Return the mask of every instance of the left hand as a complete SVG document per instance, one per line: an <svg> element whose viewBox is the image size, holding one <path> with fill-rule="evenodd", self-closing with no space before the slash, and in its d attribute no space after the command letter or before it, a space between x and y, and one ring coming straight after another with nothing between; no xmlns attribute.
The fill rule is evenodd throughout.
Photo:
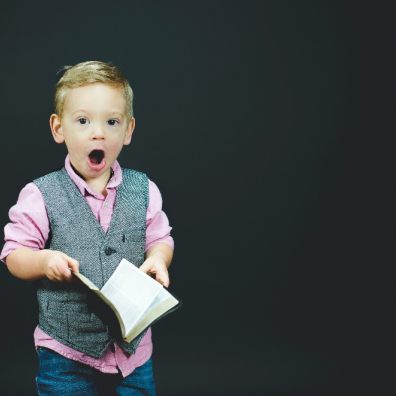
<svg viewBox="0 0 396 396"><path fill-rule="evenodd" d="M144 272L149 275L153 277L157 281L165 287L168 287L170 282L169 279L169 275L167 267L165 261L161 258L156 256L152 256L147 258L139 268Z"/></svg>

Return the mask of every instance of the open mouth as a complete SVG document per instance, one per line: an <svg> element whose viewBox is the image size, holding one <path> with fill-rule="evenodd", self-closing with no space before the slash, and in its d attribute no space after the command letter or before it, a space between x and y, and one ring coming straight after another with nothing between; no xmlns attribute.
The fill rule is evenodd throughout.
<svg viewBox="0 0 396 396"><path fill-rule="evenodd" d="M95 150L97 149L93 150L89 153L89 159L92 165L97 165L101 164L104 158L104 151L102 150Z"/></svg>

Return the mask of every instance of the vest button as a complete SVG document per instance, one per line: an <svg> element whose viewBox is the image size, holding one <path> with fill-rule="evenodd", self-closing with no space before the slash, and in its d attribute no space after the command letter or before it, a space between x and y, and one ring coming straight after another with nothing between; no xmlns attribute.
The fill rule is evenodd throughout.
<svg viewBox="0 0 396 396"><path fill-rule="evenodd" d="M115 251L115 250L110 247L106 247L105 252L106 255L109 256L117 251Z"/></svg>

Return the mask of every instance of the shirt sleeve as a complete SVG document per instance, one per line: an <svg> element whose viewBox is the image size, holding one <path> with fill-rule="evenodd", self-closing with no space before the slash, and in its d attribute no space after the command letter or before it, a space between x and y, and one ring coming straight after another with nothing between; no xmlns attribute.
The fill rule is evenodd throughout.
<svg viewBox="0 0 396 396"><path fill-rule="evenodd" d="M167 243L173 250L174 246L174 241L170 234L172 229L169 224L168 218L162 209L162 198L159 190L155 183L149 180L149 201L147 210L146 225L146 247L145 245L146 252L151 247L159 243Z"/></svg>
<svg viewBox="0 0 396 396"><path fill-rule="evenodd" d="M14 250L20 247L26 247L35 250L43 249L47 241L49 233L49 222L42 194L34 183L29 183L20 192L17 202L9 211L9 218L10 222L4 227L4 237L5 243L1 252L0 259L4 262L6 257Z"/></svg>

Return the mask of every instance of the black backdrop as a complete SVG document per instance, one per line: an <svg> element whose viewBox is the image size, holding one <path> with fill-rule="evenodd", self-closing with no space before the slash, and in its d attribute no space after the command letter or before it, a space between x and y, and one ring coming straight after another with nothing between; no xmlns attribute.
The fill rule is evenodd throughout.
<svg viewBox="0 0 396 396"><path fill-rule="evenodd" d="M154 326L155 366L159 396L188 396L389 394L394 370L392 341L394 240L394 169L391 106L394 89L394 41L393 10L377 2L275 1L177 1L13 2L2 2L0 6L0 96L2 185L0 218L2 227L7 221L7 212L25 183L62 165L66 150L52 142L48 125L56 72L62 65L95 59L114 62L124 71L134 88L137 126L132 143L121 155L121 164L144 171L159 185L177 246L171 273L172 289L184 302L183 308ZM0 393L6 395L33 395L36 361L31 337L37 315L32 284L13 279L2 265L0 271L1 337Z"/></svg>

